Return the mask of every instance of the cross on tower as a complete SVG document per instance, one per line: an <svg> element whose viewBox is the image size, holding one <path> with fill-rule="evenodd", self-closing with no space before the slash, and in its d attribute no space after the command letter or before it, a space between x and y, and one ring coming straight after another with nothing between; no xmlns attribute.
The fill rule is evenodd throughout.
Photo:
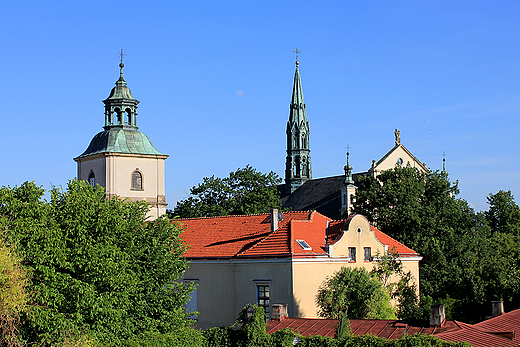
<svg viewBox="0 0 520 347"><path fill-rule="evenodd" d="M295 51L292 51L296 53L296 65L300 64L299 63L298 58L299 57L298 54L302 52L298 50L298 49L297 47Z"/></svg>
<svg viewBox="0 0 520 347"><path fill-rule="evenodd" d="M116 55L120 55L121 59L121 64L123 64L123 57L128 55L124 53L123 49L122 49L119 51L121 52Z"/></svg>

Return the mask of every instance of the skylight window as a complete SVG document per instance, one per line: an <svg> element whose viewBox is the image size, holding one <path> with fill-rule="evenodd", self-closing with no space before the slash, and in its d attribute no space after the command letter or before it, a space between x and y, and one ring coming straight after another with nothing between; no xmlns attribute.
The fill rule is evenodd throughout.
<svg viewBox="0 0 520 347"><path fill-rule="evenodd" d="M309 246L305 240L300 239L298 240L299 239L295 240L298 244L300 246L301 246L303 250L311 250L313 249Z"/></svg>

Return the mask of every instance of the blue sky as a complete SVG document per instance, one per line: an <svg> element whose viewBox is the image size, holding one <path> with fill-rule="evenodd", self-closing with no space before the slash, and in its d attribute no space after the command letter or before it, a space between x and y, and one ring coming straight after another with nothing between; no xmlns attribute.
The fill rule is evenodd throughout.
<svg viewBox="0 0 520 347"><path fill-rule="evenodd" d="M367 171L373 159L380 159L394 144L394 128L400 128L402 142L414 155L434 170L442 168L442 152L446 153L447 169L452 181L458 180L461 194L476 210L487 210L486 196L501 189L520 195L520 129L518 120L520 112L520 2L514 1L224 1L53 1L39 2L3 0L0 4L0 88L1 112L0 143L2 166L0 185L19 185L28 179L48 189L52 185L63 186L76 175L76 164L72 158L81 154L104 124L102 100L106 98L118 77L119 49L126 51L124 76L135 97L140 100L138 124L158 150L170 155L166 162L166 194L170 209L207 175L223 176L248 164L263 172L274 171L283 178L285 161L285 127L288 120L296 47L300 48L300 69L311 132L310 144L314 178L343 174L345 146L350 145L353 172Z"/></svg>

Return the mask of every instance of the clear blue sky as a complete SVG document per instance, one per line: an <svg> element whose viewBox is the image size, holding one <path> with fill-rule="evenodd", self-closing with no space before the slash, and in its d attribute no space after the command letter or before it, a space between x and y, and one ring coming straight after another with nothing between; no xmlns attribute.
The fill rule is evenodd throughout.
<svg viewBox="0 0 520 347"><path fill-rule="evenodd" d="M520 192L520 124L520 1L200 1L5 1L0 2L0 87L1 113L0 142L2 169L0 185L17 185L32 180L47 189L52 185L63 186L76 175L76 164L72 158L81 154L104 124L102 100L106 98L118 77L119 49L126 51L124 76L135 97L140 100L138 124L158 150L170 155L166 162L166 194L170 209L207 175L223 176L248 164L263 172L274 171L283 178L285 161L285 132L294 73L295 47L300 48L300 69L311 132L310 144L314 178L343 174L346 144L351 146L351 162L355 173L369 169L372 159L380 159L394 144L393 130L399 127L403 144L431 169L441 169L444 151L451 181L459 180L461 195L477 210L487 209L486 196L501 189L511 190L519 202Z"/></svg>

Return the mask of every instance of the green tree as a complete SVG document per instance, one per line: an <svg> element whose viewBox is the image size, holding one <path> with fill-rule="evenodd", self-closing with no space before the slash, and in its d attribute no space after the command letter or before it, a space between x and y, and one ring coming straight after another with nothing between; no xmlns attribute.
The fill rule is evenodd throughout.
<svg viewBox="0 0 520 347"><path fill-rule="evenodd" d="M14 246L10 244L0 234L0 346L22 346L23 344L19 336L19 324L20 314L26 311L28 307L28 294L26 288L28 284L28 279L26 269L21 265L21 261L15 251Z"/></svg>
<svg viewBox="0 0 520 347"><path fill-rule="evenodd" d="M260 173L249 165L244 168L231 173L229 177L221 178L213 176L203 178L203 182L195 186L190 189L191 196L184 200L178 202L173 211L169 211L170 216L178 216L182 218L205 217L213 216L263 213L275 208L281 208L280 196L276 186L282 180L272 171L267 174Z"/></svg>
<svg viewBox="0 0 520 347"><path fill-rule="evenodd" d="M490 194L487 199L490 206L488 211L484 212L485 217L493 232L498 232L520 236L520 207L515 202L511 191L505 191L501 190L495 194Z"/></svg>
<svg viewBox="0 0 520 347"><path fill-rule="evenodd" d="M396 311L398 319L418 319L420 315L419 301L418 296L417 287L411 272L405 272L398 253L391 250L387 253L381 256L377 254L378 263L371 273L376 276L390 295L390 297L396 301ZM393 275L399 277L399 281L391 283L390 279Z"/></svg>
<svg viewBox="0 0 520 347"><path fill-rule="evenodd" d="M106 199L103 189L98 186L95 190L85 182L74 180L69 183L66 191L52 189L50 202L43 200L44 190L29 182L14 188L4 187L0 189L0 227L9 230L9 238L16 242L21 259L32 275L31 297L33 302L31 309L22 319L24 340L49 345L65 340L79 340L69 336L93 335L104 345L119 345L131 337L148 332L166 334L188 326L191 321L185 307L192 289L190 285L177 281L188 266L183 256L185 247L178 237L181 231L165 217L152 221L146 221L147 205L142 202L133 202L116 198Z"/></svg>
<svg viewBox="0 0 520 347"><path fill-rule="evenodd" d="M515 299L520 293L519 272L520 266L518 234L516 225L518 207L514 202L510 192L500 192L489 197L490 208L488 212L476 214L469 206L466 201L456 198L458 191L457 183L450 183L447 174L436 172L423 173L411 167L398 167L385 171L376 178L369 176L361 178L354 206L355 212L363 214L382 231L410 247L422 255L420 287L421 294L437 303L448 303L447 314L456 319L467 321L474 321L482 319L490 313L490 300L503 299L519 308L520 300Z"/></svg>
<svg viewBox="0 0 520 347"><path fill-rule="evenodd" d="M326 278L318 290L316 297L316 302L319 307L319 316L326 318L339 319L343 317L350 319L395 319L396 317L390 304L390 296L375 274L369 272L363 268L351 268L343 267L333 275L335 276Z"/></svg>

